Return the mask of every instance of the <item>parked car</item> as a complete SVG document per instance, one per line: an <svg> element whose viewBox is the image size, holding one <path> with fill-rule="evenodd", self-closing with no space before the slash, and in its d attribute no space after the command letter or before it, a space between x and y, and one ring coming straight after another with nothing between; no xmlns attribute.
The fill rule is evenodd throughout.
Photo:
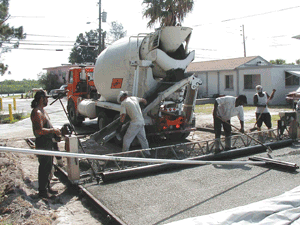
<svg viewBox="0 0 300 225"><path fill-rule="evenodd" d="M59 93L62 93L64 97L65 95L66 97L67 91L67 85L63 85L58 89L54 89L49 92L49 96L50 95L55 99L57 98Z"/></svg>
<svg viewBox="0 0 300 225"><path fill-rule="evenodd" d="M295 106L299 100L300 98L300 87L295 91L290 92L286 95L286 99L287 103L289 103L294 109L295 107Z"/></svg>

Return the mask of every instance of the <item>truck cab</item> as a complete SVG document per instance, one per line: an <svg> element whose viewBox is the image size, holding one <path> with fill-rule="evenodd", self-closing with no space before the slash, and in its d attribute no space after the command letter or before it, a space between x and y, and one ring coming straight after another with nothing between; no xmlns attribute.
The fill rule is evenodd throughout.
<svg viewBox="0 0 300 225"><path fill-rule="evenodd" d="M76 125L80 125L84 120L85 116L81 115L78 110L78 106L81 101L85 99L93 99L97 100L100 96L97 92L94 82L94 67L89 67L82 66L78 67L74 67L69 70L68 83L68 92L67 96L68 100L67 107L68 113L72 124Z"/></svg>

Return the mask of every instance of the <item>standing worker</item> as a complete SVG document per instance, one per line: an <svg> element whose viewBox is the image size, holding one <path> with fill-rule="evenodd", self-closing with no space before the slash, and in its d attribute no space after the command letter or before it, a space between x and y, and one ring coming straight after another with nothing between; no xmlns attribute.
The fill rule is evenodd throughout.
<svg viewBox="0 0 300 225"><path fill-rule="evenodd" d="M52 139L54 138L54 135L61 136L61 133L59 129L53 128L50 122L50 119L47 113L44 109L48 103L48 96L44 90L37 91L31 104L32 109L31 116L32 125L34 134L36 138L36 149L42 150L55 150L56 146ZM38 155L39 167L38 172L39 196L42 198L48 198L52 197L51 194L55 194L58 192L51 189L50 184L50 176L53 165L53 156Z"/></svg>
<svg viewBox="0 0 300 225"><path fill-rule="evenodd" d="M214 105L213 115L214 123L214 127L216 142L216 152L220 152L220 142L221 130L222 124L225 134L225 150L229 150L232 148L231 145L231 126L230 121L231 117L238 116L240 123L241 127L240 132L244 133L244 114L243 105L247 103L247 99L245 95L239 95L238 97L228 96L216 98Z"/></svg>
<svg viewBox="0 0 300 225"><path fill-rule="evenodd" d="M269 101L273 99L274 95L276 90L274 88L270 96L265 92L262 91L263 89L261 85L257 85L256 88L256 93L253 98L254 105L256 106L256 122L259 132L261 129L261 128L263 121L268 128L269 129L271 129L272 125L271 120L271 116L267 105Z"/></svg>
<svg viewBox="0 0 300 225"><path fill-rule="evenodd" d="M131 119L130 124L125 135L123 139L123 146L122 151L128 151L132 142L133 141L135 137L137 137L141 145L142 149L147 149L150 147L146 138L145 127L144 129L145 124L144 120L139 103L140 102L144 103L146 106L147 102L146 99L142 98L135 97L133 96L129 97L127 92L122 91L121 90L117 100L120 104L121 102L120 121L122 123L124 123L126 115L127 113L130 118ZM150 156L150 153L148 149L145 153L148 156Z"/></svg>

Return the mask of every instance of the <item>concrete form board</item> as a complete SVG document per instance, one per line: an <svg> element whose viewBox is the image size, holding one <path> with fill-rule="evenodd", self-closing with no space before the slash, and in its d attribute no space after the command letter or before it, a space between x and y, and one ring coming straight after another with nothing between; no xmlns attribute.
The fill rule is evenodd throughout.
<svg viewBox="0 0 300 225"><path fill-rule="evenodd" d="M100 185L92 184L86 184L83 186L127 224L164 224L186 218L204 215L248 204L279 195L300 185L300 178L297 173L292 173L255 166L214 166L208 165L165 173L158 174L141 178L126 180L107 184L101 183ZM300 153L297 146L293 146L273 151L273 158L276 159L300 164ZM257 155L266 157L265 153Z"/></svg>

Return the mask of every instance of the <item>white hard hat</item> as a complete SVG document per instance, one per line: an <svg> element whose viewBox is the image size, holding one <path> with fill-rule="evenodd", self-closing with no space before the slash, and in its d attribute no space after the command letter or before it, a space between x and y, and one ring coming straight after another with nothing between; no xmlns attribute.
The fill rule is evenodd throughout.
<svg viewBox="0 0 300 225"><path fill-rule="evenodd" d="M121 103L120 99L122 99L120 98L126 95L127 97L128 93L127 91L120 91L120 92L117 98L117 102L120 103Z"/></svg>

